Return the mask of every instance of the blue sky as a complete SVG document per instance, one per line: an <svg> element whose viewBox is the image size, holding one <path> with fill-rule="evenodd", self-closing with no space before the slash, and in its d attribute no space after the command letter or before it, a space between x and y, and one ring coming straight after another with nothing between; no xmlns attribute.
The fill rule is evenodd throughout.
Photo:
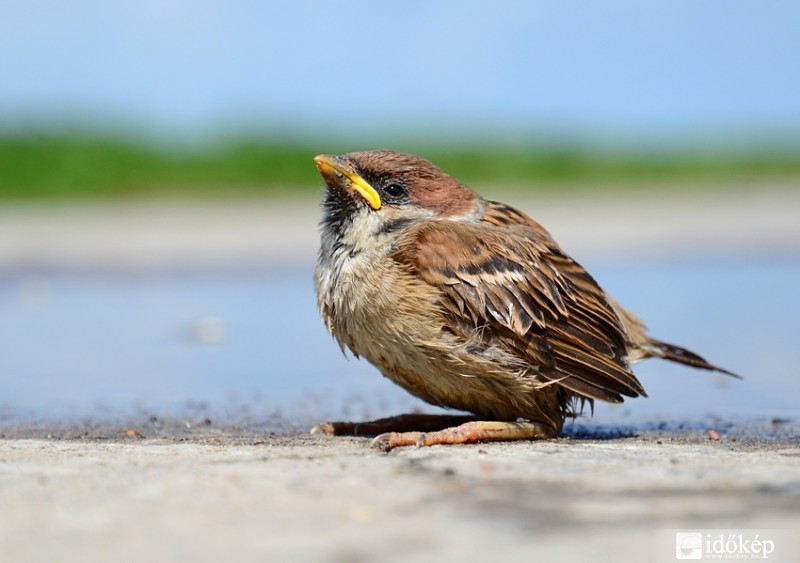
<svg viewBox="0 0 800 563"><path fill-rule="evenodd" d="M598 133L611 136L708 135L752 137L800 133L800 3L717 1L522 1L288 2L122 0L106 1L4 0L0 24L0 125L15 126L72 119L102 126L158 131L178 136L241 128L268 132L271 127L301 135L368 135L387 131L424 130L434 137L457 137L465 132L498 136Z"/></svg>

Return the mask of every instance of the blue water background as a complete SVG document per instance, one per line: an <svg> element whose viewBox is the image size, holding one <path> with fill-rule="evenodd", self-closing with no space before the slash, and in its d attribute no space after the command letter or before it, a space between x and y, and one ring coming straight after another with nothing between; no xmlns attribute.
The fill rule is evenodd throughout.
<svg viewBox="0 0 800 563"><path fill-rule="evenodd" d="M240 410L280 413L285 417L363 417L387 415L426 407L384 378L368 362L345 358L318 318L310 269L272 269L254 271L171 273L128 275L64 272L6 273L0 279L0 424L78 416L113 417L144 412L175 416L194 409L234 418ZM693 419L710 415L733 417L799 417L800 388L800 258L750 257L742 258L694 258L687 260L627 261L586 264L605 289L646 321L657 338L681 344L744 376L742 381L651 359L635 368L650 397L631 400L620 406L596 405L595 420Z"/></svg>

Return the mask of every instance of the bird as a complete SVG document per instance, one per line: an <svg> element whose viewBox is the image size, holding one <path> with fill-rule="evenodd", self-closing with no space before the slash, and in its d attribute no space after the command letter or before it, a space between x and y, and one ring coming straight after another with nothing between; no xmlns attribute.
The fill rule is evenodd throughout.
<svg viewBox="0 0 800 563"><path fill-rule="evenodd" d="M630 366L646 358L658 358L738 377L685 348L651 338L644 323L614 300L577 261L568 255L541 224L510 205L486 199L421 156L387 150L372 150L339 156L320 154L313 160L325 183L320 230L320 245L314 277L318 305L324 324L342 349L373 364L384 376L426 403L471 414L457 416L412 414L359 423L333 422L316 425L312 433L375 435L372 445L387 451L397 447L550 438L560 435L566 418L579 416L596 401L614 403L648 394Z"/></svg>

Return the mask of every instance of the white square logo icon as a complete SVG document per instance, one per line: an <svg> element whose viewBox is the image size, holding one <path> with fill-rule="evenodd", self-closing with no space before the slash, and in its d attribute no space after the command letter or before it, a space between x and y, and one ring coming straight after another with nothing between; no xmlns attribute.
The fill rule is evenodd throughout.
<svg viewBox="0 0 800 563"><path fill-rule="evenodd" d="M685 533L676 533L676 559L702 559L702 532L687 532Z"/></svg>

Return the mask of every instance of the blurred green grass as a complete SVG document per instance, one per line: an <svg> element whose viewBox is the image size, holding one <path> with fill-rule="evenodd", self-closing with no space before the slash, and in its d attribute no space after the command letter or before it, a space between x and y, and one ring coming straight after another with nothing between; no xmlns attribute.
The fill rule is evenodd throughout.
<svg viewBox="0 0 800 563"><path fill-rule="evenodd" d="M354 148L327 144L314 145L263 140L231 140L189 148L166 147L134 140L77 134L59 135L0 135L0 199L17 199L115 197L160 194L212 195L229 193L270 194L303 188L314 194L320 182L311 158L320 152L341 153ZM590 186L595 184L622 187L644 181L671 181L688 185L724 185L725 181L751 178L800 178L800 150L717 152L670 151L665 154L633 152L604 152L566 148L518 147L514 148L425 146L406 143L398 149L423 155L460 180L475 186L532 186L544 190L556 185Z"/></svg>

